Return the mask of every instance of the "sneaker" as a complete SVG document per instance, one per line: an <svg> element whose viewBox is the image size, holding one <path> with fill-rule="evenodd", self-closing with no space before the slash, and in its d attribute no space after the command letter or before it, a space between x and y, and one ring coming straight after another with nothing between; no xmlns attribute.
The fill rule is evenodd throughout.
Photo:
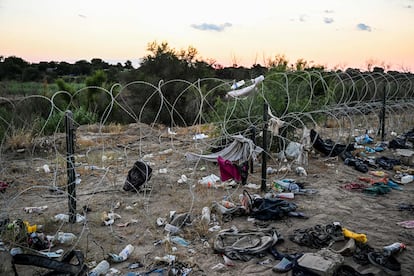
<svg viewBox="0 0 414 276"><path fill-rule="evenodd" d="M392 256L387 256L382 253L375 252L371 252L369 253L368 254L368 260L369 260L371 264L380 268L384 271L390 275L401 275L401 264L391 255Z"/></svg>

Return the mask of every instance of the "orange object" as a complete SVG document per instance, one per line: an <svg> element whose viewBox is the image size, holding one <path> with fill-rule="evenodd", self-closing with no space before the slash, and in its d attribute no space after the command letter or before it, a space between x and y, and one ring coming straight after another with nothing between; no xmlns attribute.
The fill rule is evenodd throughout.
<svg viewBox="0 0 414 276"><path fill-rule="evenodd" d="M386 177L381 178L379 179L375 179L368 177L359 177L358 179L362 181L366 182L372 185L376 183L382 183L386 184L388 182L388 178Z"/></svg>

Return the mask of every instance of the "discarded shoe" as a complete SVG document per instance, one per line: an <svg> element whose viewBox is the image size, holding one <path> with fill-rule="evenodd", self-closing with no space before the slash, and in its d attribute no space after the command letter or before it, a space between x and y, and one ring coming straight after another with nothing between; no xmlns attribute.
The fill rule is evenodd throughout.
<svg viewBox="0 0 414 276"><path fill-rule="evenodd" d="M375 252L371 252L369 253L368 254L368 258L370 262L370 263L380 268L384 271L390 275L401 275L401 264L396 260L394 256L386 256L382 253Z"/></svg>
<svg viewBox="0 0 414 276"><path fill-rule="evenodd" d="M339 241L332 244L329 248L329 249L335 253L340 254L344 256L351 256L355 250L356 246L355 240L351 238L346 241Z"/></svg>

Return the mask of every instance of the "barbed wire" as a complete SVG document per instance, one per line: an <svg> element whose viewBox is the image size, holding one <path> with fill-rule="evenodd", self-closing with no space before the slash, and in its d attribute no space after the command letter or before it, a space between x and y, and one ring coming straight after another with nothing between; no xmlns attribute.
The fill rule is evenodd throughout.
<svg viewBox="0 0 414 276"><path fill-rule="evenodd" d="M253 95L237 98L224 98L234 82L210 78L200 79L194 82L179 80L160 81L157 85L138 80L125 84L115 84L108 89L96 86L83 88L73 93L66 91L56 91L50 98L42 95L32 95L17 99L0 98L1 108L7 112L0 113L0 130L4 131L0 147L0 169L3 181L16 184L17 190L9 188L7 193L0 193L2 216L21 217L21 204L27 203L24 198L28 197L39 203L55 199L60 201L68 197L66 175L66 157L63 133L60 129L64 121L63 113L70 107L80 107L79 98L88 96L93 89L95 94L108 99L93 131L75 120L77 126L76 141L75 167L80 179L93 179L94 183L84 188L80 182L79 196L90 196L85 202L86 208L93 203L96 194L121 190L127 172L137 160L142 160L159 169L164 166L174 171L178 163L184 163L188 170L164 177L161 173L155 172L158 178L165 185L176 185L177 178L186 173L191 174L187 183L189 193L188 212L192 213L195 202L195 180L199 177L200 169L206 164L201 161L191 163L185 160L185 152L204 153L219 145L222 140L231 140L232 135L241 133L247 135L249 128L254 125L258 129L257 138L261 138L260 132L263 128L263 104L268 103L272 113L286 123L285 127L292 129L293 137L283 133L271 136L269 144L279 144L278 150L284 151L290 141L299 142L304 128L313 128L338 143L351 142L354 137L366 132L378 135L382 121L381 113L385 112L385 126L388 137L391 132L402 133L413 127L414 118L414 76L410 74L362 73L304 71L299 74L295 72L283 72L267 75L262 83L257 85ZM119 126L119 130L109 131L110 119L115 111L136 125ZM153 189L142 193L143 215L147 220L153 220L149 202L154 198ZM194 116L188 121L184 112L191 107L183 107L181 100L192 98ZM62 114L51 135L44 135L47 126L54 117L55 112ZM167 97L169 85L180 84L183 88L172 101ZM148 92L138 108L129 103L127 97L141 97L140 90ZM39 111L47 116L36 132L33 131ZM79 235L91 235L89 229L95 227L86 220ZM163 112L169 114L170 125L160 125L160 117ZM160 163L171 152L181 158ZM226 191L229 198L240 193L240 189ZM60 204L54 212L66 212L66 204ZM282 165L270 151L268 155L274 164ZM109 232L116 238L122 240L111 225ZM221 98L225 108L217 109L217 98ZM148 113L152 114L153 122L143 123ZM195 135L204 133L210 137L203 139L195 139ZM63 193L47 195L46 191L56 191L57 187ZM44 164L52 167L50 174L45 174ZM65 106L58 102L63 97L69 99ZM235 132L233 125L246 126ZM110 202L112 212L117 198ZM32 195L38 189L42 195ZM59 232L63 226L62 221L57 228ZM153 100L159 104L154 109ZM214 117L222 120L211 121Z"/></svg>

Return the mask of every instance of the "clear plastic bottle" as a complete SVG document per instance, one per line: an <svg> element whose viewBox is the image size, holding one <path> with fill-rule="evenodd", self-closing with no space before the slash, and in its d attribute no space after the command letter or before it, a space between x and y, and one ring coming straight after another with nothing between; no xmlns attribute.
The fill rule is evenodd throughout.
<svg viewBox="0 0 414 276"><path fill-rule="evenodd" d="M71 233L58 232L56 236L55 235L55 240L59 241L62 244L70 244L74 242L77 238L75 234Z"/></svg>
<svg viewBox="0 0 414 276"><path fill-rule="evenodd" d="M406 245L403 243L399 242L395 242L395 243L383 247L384 253L389 256L391 255L399 252L406 248Z"/></svg>
<svg viewBox="0 0 414 276"><path fill-rule="evenodd" d="M120 257L124 260L128 259L128 258L134 250L134 246L133 246L130 244L128 244L119 254Z"/></svg>
<svg viewBox="0 0 414 276"><path fill-rule="evenodd" d="M414 180L414 176L412 175L406 175L401 177L401 182L402 184L406 184L412 182Z"/></svg>
<svg viewBox="0 0 414 276"><path fill-rule="evenodd" d="M211 219L210 215L211 211L210 213L210 208L206 206L204 208L203 206L202 212L202 216L201 220L205 225L209 225Z"/></svg>
<svg viewBox="0 0 414 276"><path fill-rule="evenodd" d="M94 268L89 272L88 276L96 276L103 275L107 273L110 267L110 264L105 260L103 260Z"/></svg>

